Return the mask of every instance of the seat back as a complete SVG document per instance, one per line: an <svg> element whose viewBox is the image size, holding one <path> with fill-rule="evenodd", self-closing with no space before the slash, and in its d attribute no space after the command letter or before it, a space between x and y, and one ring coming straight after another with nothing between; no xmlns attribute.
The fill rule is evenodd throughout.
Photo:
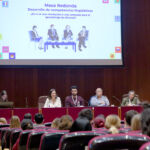
<svg viewBox="0 0 150 150"><path fill-rule="evenodd" d="M16 129L12 131L10 137L10 148L11 150L13 146L16 142L19 137L19 133L20 134L22 130L20 129Z"/></svg>
<svg viewBox="0 0 150 150"><path fill-rule="evenodd" d="M38 107L39 109L44 107L45 102L47 98L47 96L40 96L38 99Z"/></svg>
<svg viewBox="0 0 150 150"><path fill-rule="evenodd" d="M49 133L46 133L43 135L42 136L40 144L40 150L54 150L58 149L59 145L59 142L61 138L64 134L69 133L67 132L53 132Z"/></svg>
<svg viewBox="0 0 150 150"><path fill-rule="evenodd" d="M142 145L147 142L150 141L150 137L144 135L130 134L118 134L114 135L107 135L99 137L96 137L92 139L89 143L88 148L89 146L89 150L110 150L111 147L111 150L114 150L119 149L119 150L123 149L134 150L138 150L141 146Z"/></svg>
<svg viewBox="0 0 150 150"><path fill-rule="evenodd" d="M18 149L21 150L26 150L27 141L28 139L28 135L32 132L34 131L30 130L25 130L27 131L22 131L19 137L19 144Z"/></svg>
<svg viewBox="0 0 150 150"><path fill-rule="evenodd" d="M27 150L39 150L41 137L45 132L46 134L46 131L37 131L30 133L28 137L27 146Z"/></svg>
<svg viewBox="0 0 150 150"><path fill-rule="evenodd" d="M150 150L150 142L143 144L140 148L139 150Z"/></svg>
<svg viewBox="0 0 150 150"><path fill-rule="evenodd" d="M99 132L87 131L83 132L85 131L81 132L77 132L69 133L63 136L60 141L59 150L84 150L85 148L85 146L87 146L89 141L94 137L97 136L104 135L104 133Z"/></svg>

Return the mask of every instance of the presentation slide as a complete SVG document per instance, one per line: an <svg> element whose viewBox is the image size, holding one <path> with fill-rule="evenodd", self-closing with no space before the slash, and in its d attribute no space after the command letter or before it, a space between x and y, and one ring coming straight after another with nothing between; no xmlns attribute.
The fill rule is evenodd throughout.
<svg viewBox="0 0 150 150"><path fill-rule="evenodd" d="M54 65L77 66L81 65L83 66L118 65L123 65L122 52L121 29L121 0L0 0L0 65Z"/></svg>

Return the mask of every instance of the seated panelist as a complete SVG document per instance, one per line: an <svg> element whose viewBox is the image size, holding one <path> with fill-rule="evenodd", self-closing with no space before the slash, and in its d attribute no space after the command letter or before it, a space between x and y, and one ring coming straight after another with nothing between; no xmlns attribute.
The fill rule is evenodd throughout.
<svg viewBox="0 0 150 150"><path fill-rule="evenodd" d="M89 105L94 107L97 106L109 106L110 104L110 103L107 97L105 96L103 96L103 90L101 88L97 88L96 91L96 95L91 97L90 100Z"/></svg>
<svg viewBox="0 0 150 150"><path fill-rule="evenodd" d="M80 96L76 95L78 94L77 86L72 86L71 89L71 96L67 96L65 100L65 107L80 107L84 106L84 99Z"/></svg>
<svg viewBox="0 0 150 150"><path fill-rule="evenodd" d="M139 104L140 102L139 98L137 98L139 97L135 95L135 91L131 90L133 91L129 91L128 96L124 98L123 98L121 106L135 106Z"/></svg>
<svg viewBox="0 0 150 150"><path fill-rule="evenodd" d="M45 105L44 103L44 108L50 108L61 107L61 101L60 97L58 97L55 89L51 89L49 93L49 95L47 99L46 100Z"/></svg>

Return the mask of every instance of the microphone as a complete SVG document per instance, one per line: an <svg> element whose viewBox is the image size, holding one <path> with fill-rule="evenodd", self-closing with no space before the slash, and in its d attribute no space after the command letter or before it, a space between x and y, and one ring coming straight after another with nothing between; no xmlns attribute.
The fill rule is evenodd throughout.
<svg viewBox="0 0 150 150"><path fill-rule="evenodd" d="M115 96L112 96L112 98L114 98L118 103L119 101L120 106L121 104L121 103L120 99Z"/></svg>
<svg viewBox="0 0 150 150"><path fill-rule="evenodd" d="M28 107L28 99L29 98L25 97L25 105L27 109Z"/></svg>

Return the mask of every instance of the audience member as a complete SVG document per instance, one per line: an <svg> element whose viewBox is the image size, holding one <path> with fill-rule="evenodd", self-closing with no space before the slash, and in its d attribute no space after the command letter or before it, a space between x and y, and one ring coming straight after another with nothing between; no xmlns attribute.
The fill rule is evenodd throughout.
<svg viewBox="0 0 150 150"><path fill-rule="evenodd" d="M55 118L52 122L51 128L58 129L59 127L60 122L60 118Z"/></svg>
<svg viewBox="0 0 150 150"><path fill-rule="evenodd" d="M60 121L59 128L57 129L62 130L70 130L70 129L72 126L73 120L71 116L67 115L63 115L60 119Z"/></svg>
<svg viewBox="0 0 150 150"><path fill-rule="evenodd" d="M145 108L141 115L141 123L142 133L146 135L150 136L150 108L146 108L146 110Z"/></svg>
<svg viewBox="0 0 150 150"><path fill-rule="evenodd" d="M92 129L91 123L90 123L93 117L92 111L89 109L84 109L82 110L81 110L78 116L78 117L74 122L70 130L70 132L81 131L91 131Z"/></svg>
<svg viewBox="0 0 150 150"><path fill-rule="evenodd" d="M0 117L0 124L7 124L7 123L6 119L2 117L1 119Z"/></svg>
<svg viewBox="0 0 150 150"><path fill-rule="evenodd" d="M125 127L127 128L131 126L131 121L134 115L138 114L138 112L134 110L130 110L126 112L125 115Z"/></svg>
<svg viewBox="0 0 150 150"><path fill-rule="evenodd" d="M137 114L135 115L134 115L131 121L131 130L134 131L141 130L141 114Z"/></svg>
<svg viewBox="0 0 150 150"><path fill-rule="evenodd" d="M24 116L24 119L30 119L31 120L32 119L32 115L30 113L26 113Z"/></svg>
<svg viewBox="0 0 150 150"><path fill-rule="evenodd" d="M38 113L36 113L34 117L35 123L37 123L33 126L46 126L44 125L43 124L44 118L42 114Z"/></svg>
<svg viewBox="0 0 150 150"><path fill-rule="evenodd" d="M105 119L104 115L99 115L94 119L93 126L95 128L103 128L105 124Z"/></svg>
<svg viewBox="0 0 150 150"><path fill-rule="evenodd" d="M120 132L119 131L118 129L121 127L121 123L119 122L121 122L120 118L116 115L110 115L106 117L105 126L112 134L116 134Z"/></svg>
<svg viewBox="0 0 150 150"><path fill-rule="evenodd" d="M12 116L10 122L10 128L20 128L21 126L20 120L18 116Z"/></svg>

